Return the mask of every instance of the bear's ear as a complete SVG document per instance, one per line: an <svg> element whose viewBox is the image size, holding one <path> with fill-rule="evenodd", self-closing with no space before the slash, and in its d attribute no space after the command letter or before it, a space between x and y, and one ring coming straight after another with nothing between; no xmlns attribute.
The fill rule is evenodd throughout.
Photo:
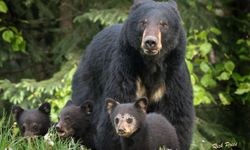
<svg viewBox="0 0 250 150"><path fill-rule="evenodd" d="M47 102L43 103L43 104L39 106L38 110L42 112L43 113L47 114L48 116L50 114L50 110L51 108L50 103Z"/></svg>
<svg viewBox="0 0 250 150"><path fill-rule="evenodd" d="M120 103L111 98L107 98L105 101L106 103L105 107L108 113L111 114L112 110L118 105L120 104Z"/></svg>
<svg viewBox="0 0 250 150"><path fill-rule="evenodd" d="M138 98L135 103L135 105L134 103L135 107L139 109L145 113L146 113L148 104L148 99L145 97L140 97L142 98Z"/></svg>
<svg viewBox="0 0 250 150"><path fill-rule="evenodd" d="M180 14L179 13L177 4L175 0L170 0L166 3L177 13L178 17L180 17Z"/></svg>
<svg viewBox="0 0 250 150"><path fill-rule="evenodd" d="M18 119L23 112L25 110L19 106L15 105L13 105L12 108L12 113L13 113L15 118L16 118L17 121Z"/></svg>
<svg viewBox="0 0 250 150"><path fill-rule="evenodd" d="M68 100L64 107L65 107L73 105L73 101L72 100Z"/></svg>
<svg viewBox="0 0 250 150"><path fill-rule="evenodd" d="M153 1L151 0L133 0L133 6L132 4L131 10L133 10L137 8L142 4L146 2Z"/></svg>
<svg viewBox="0 0 250 150"><path fill-rule="evenodd" d="M85 114L90 115L93 111L93 104L94 106L93 101L89 100L87 100L83 102L80 107L82 111L83 109L84 113L87 113Z"/></svg>
<svg viewBox="0 0 250 150"><path fill-rule="evenodd" d="M177 4L175 0L169 0L168 3L170 5L177 10Z"/></svg>

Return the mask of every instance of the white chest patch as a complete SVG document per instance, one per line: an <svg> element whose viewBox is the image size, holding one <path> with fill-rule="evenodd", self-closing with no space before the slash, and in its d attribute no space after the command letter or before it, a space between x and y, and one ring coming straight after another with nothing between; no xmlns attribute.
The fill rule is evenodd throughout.
<svg viewBox="0 0 250 150"><path fill-rule="evenodd" d="M141 78L138 78L136 81L136 97L139 98L145 96L147 96L148 97L150 101L158 102L164 95L166 91L166 87L165 82L163 82L156 88L158 89L150 89L153 91L148 92L145 86L142 82Z"/></svg>

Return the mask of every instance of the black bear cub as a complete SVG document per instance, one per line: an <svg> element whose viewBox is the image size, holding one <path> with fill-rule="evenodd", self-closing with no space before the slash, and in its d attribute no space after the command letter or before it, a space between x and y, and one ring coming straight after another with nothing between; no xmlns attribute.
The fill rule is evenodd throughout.
<svg viewBox="0 0 250 150"><path fill-rule="evenodd" d="M56 129L58 134L61 138L65 138L72 137L76 140L80 140L86 147L94 149L94 145L93 138L94 130L92 127L91 122L93 107L93 102L89 100L84 101L84 102L79 106L74 105L72 101L70 99L66 104L62 110L59 115L59 121L56 126Z"/></svg>
<svg viewBox="0 0 250 150"><path fill-rule="evenodd" d="M50 118L50 111L51 107L49 103L45 102L37 108L35 109L28 110L24 109L19 106L16 105L12 106L12 111L13 113L19 128L22 135L26 137L39 136L44 136L48 131L51 125Z"/></svg>
<svg viewBox="0 0 250 150"><path fill-rule="evenodd" d="M120 137L121 142L123 150L157 150L161 147L165 147L165 148L174 150L179 148L179 144L176 133L175 129L166 118L159 114L153 113L146 114L147 104L148 106L148 101L146 97L138 98L134 103L126 103L122 104L110 98L106 99L106 108L110 116L111 121L114 127L116 132Z"/></svg>

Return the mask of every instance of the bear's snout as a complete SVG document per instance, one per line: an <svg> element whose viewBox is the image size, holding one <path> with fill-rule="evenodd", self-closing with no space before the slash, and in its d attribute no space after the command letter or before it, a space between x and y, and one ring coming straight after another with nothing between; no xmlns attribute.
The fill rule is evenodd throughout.
<svg viewBox="0 0 250 150"><path fill-rule="evenodd" d="M154 27L149 27L144 30L142 39L141 43L141 47L143 51L144 54L149 55L155 55L159 53L162 47L161 40L161 33L159 29L153 26Z"/></svg>
<svg viewBox="0 0 250 150"><path fill-rule="evenodd" d="M156 37L154 36L147 36L144 40L144 47L149 50L153 50L157 49L157 45L158 41Z"/></svg>

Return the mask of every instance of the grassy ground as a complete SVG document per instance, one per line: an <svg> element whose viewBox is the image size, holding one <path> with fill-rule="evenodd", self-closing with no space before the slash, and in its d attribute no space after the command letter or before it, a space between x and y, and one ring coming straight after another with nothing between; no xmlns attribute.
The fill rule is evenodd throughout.
<svg viewBox="0 0 250 150"><path fill-rule="evenodd" d="M2 115L5 116L0 119L0 150L59 150L57 149L64 150L87 150L85 147L76 142L72 139L63 140L58 137L56 133L55 129L51 128L49 132L46 136L42 137L30 138L25 138L20 135L19 130L13 120L12 117L6 117L6 115ZM202 135L198 131L199 126L203 127L206 126L206 130L210 130L205 134L211 134L211 135L213 139L217 139L220 137L224 137L222 138L227 139L224 134L221 134L217 133L215 129L220 129L220 127L210 127L203 123L204 124L200 124L200 123L196 121L196 126L194 130L193 141L193 142L191 146L191 150L212 150L216 149L225 150L230 150L233 148L231 147L227 147L225 146L225 142L228 141L231 143L235 143L234 140L228 139L230 140L223 140L224 144L220 149L219 147L221 142L218 142L218 144L214 146L215 143L210 141L210 142ZM227 137L233 137L233 135L227 135ZM159 150L163 150L165 149L161 149ZM241 149L244 150L244 148Z"/></svg>
<svg viewBox="0 0 250 150"><path fill-rule="evenodd" d="M55 132L56 131L52 128L46 136L42 137L31 138L27 138L21 137L18 129L11 119L11 117L7 118L8 117L4 117L0 119L0 150L59 150L57 149L64 150L87 150L86 148L78 143L74 142L74 140L72 139L63 140L59 139Z"/></svg>

